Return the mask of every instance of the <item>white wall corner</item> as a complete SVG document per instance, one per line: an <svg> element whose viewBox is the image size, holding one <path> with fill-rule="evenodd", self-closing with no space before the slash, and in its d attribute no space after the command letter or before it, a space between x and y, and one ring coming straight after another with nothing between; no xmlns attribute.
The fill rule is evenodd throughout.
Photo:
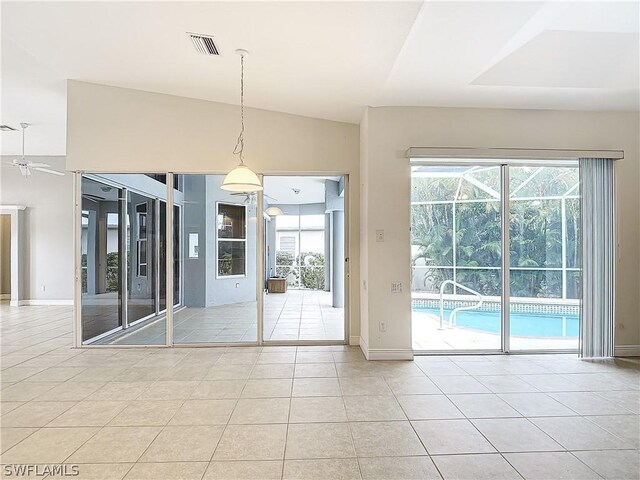
<svg viewBox="0 0 640 480"><path fill-rule="evenodd" d="M353 346L357 346L360 345L360 337L358 336L350 336L349 339L349 345Z"/></svg>
<svg viewBox="0 0 640 480"><path fill-rule="evenodd" d="M362 337L359 337L359 345L366 359L369 360L369 349L365 337L360 336Z"/></svg>
<svg viewBox="0 0 640 480"><path fill-rule="evenodd" d="M616 345L614 348L614 357L640 357L640 345Z"/></svg>

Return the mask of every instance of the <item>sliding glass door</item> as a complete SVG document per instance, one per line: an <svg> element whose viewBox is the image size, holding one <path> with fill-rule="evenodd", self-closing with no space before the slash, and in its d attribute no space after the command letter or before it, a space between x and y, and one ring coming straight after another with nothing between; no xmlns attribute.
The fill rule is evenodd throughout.
<svg viewBox="0 0 640 480"><path fill-rule="evenodd" d="M182 174L174 176L174 184L180 192L180 207L174 207L173 247L174 253L174 301L179 297L178 293L182 287L182 304L175 310L173 322L173 336L175 344L240 344L257 342L258 314L257 267L257 225L258 217L256 194L228 192L220 189L225 175ZM182 279L177 276L180 271L184 274Z"/></svg>
<svg viewBox="0 0 640 480"><path fill-rule="evenodd" d="M484 162L445 161L441 164L412 165L411 231L412 265L412 317L414 350L419 351L524 351L576 349L579 324L578 303L580 283L579 246L579 200L577 164L550 165L546 163L488 165Z"/></svg>
<svg viewBox="0 0 640 480"><path fill-rule="evenodd" d="M479 167L467 166L420 166L412 169L411 237L412 241L412 309L414 348L418 350L438 351L443 350L499 350L501 346L502 323L501 319L502 259L501 196L502 175L500 166Z"/></svg>
<svg viewBox="0 0 640 480"><path fill-rule="evenodd" d="M165 321L167 290L166 267L167 193L165 176L153 174L85 174L80 181L82 218L81 247L82 285L81 314L82 342L86 344L131 345L164 345L166 341ZM179 301L180 297L178 292L173 297Z"/></svg>
<svg viewBox="0 0 640 480"><path fill-rule="evenodd" d="M122 221L122 200L123 190L108 184L83 177L81 185L82 192L81 203L81 287L82 341L101 338L122 328L122 316L123 300L120 286L123 272L123 233L126 228L125 222Z"/></svg>
<svg viewBox="0 0 640 480"><path fill-rule="evenodd" d="M264 286L263 301L263 341L268 342L283 342L293 343L324 342L341 343L345 341L345 282L346 242L345 201L348 184L344 176L264 176L264 209L265 221L264 276L260 282Z"/></svg>
<svg viewBox="0 0 640 480"><path fill-rule="evenodd" d="M539 166L509 166L510 256L510 350L561 350L578 348L580 273L580 208L578 166Z"/></svg>
<svg viewBox="0 0 640 480"><path fill-rule="evenodd" d="M81 295L76 313L76 345L227 345L278 342L296 344L319 343L343 344L349 338L346 325L348 262L348 223L347 218L348 178L344 176L270 176L265 179L265 191L258 193L222 191L224 175L173 174L77 173L77 231L79 273L76 287Z"/></svg>

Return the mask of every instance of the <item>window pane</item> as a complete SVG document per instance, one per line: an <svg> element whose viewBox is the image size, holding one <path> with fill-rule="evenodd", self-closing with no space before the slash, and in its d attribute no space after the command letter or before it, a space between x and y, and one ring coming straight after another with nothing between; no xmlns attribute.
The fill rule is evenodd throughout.
<svg viewBox="0 0 640 480"><path fill-rule="evenodd" d="M562 271L568 266L579 267L579 201L569 196L578 196L578 167L514 166L509 168L510 192L510 261L512 268L510 274L510 345L513 350L573 349L577 347L577 328L579 317L579 305L577 301L580 275L578 271Z"/></svg>
<svg viewBox="0 0 640 480"><path fill-rule="evenodd" d="M446 280L453 280L453 269L447 268L434 268L423 266L414 266L412 269L412 293L435 293L439 294L441 283Z"/></svg>
<svg viewBox="0 0 640 480"><path fill-rule="evenodd" d="M562 298L562 272L557 270L511 270L511 297L517 297L540 298Z"/></svg>
<svg viewBox="0 0 640 480"><path fill-rule="evenodd" d="M494 296L499 297L501 294L501 271L498 269L458 269L456 273L456 281L466 287L479 293L483 296ZM456 288L456 294L461 295L473 295L460 288Z"/></svg>
<svg viewBox="0 0 640 480"><path fill-rule="evenodd" d="M218 238L246 239L246 207L242 205L234 205L219 203L218 206L218 216L217 220L218 224Z"/></svg>
<svg viewBox="0 0 640 480"><path fill-rule="evenodd" d="M300 225L301 229L324 229L325 223L325 214L318 214L316 215L300 215Z"/></svg>
<svg viewBox="0 0 640 480"><path fill-rule="evenodd" d="M566 294L568 299L580 299L581 291L581 271L567 271L567 277Z"/></svg>
<svg viewBox="0 0 640 480"><path fill-rule="evenodd" d="M297 231L299 227L299 215L279 215L274 218L276 218L276 229L279 230L289 230L289 229Z"/></svg>
<svg viewBox="0 0 640 480"><path fill-rule="evenodd" d="M218 246L218 276L241 275L245 275L246 271L245 266L245 249L246 245L244 241L219 241Z"/></svg>
<svg viewBox="0 0 640 480"><path fill-rule="evenodd" d="M484 266L501 267L501 231L500 202L475 202L473 203L461 203L456 205L456 235L457 247L456 254L458 266Z"/></svg>
<svg viewBox="0 0 640 480"><path fill-rule="evenodd" d="M437 204L433 205L413 205L411 217L412 255L414 265L419 266L429 265L442 266L453 264L453 204Z"/></svg>
<svg viewBox="0 0 640 480"><path fill-rule="evenodd" d="M511 267L562 267L562 231L561 200L537 200L512 200L510 204L511 209L510 234Z"/></svg>
<svg viewBox="0 0 640 480"><path fill-rule="evenodd" d="M458 178L447 178L424 176L416 176L419 175L428 175L428 172L415 174L412 178L411 201L417 202L453 201L458 185ZM432 175L440 174L433 171Z"/></svg>
<svg viewBox="0 0 640 480"><path fill-rule="evenodd" d="M566 244L566 260L568 268L580 268L581 264L580 259L581 255L580 248L580 200L577 198L567 198L565 201L565 212Z"/></svg>
<svg viewBox="0 0 640 480"><path fill-rule="evenodd" d="M510 169L510 179L511 195L516 198L529 197L548 197L552 196L559 197L569 193L570 190L578 184L578 169L574 167L515 167Z"/></svg>

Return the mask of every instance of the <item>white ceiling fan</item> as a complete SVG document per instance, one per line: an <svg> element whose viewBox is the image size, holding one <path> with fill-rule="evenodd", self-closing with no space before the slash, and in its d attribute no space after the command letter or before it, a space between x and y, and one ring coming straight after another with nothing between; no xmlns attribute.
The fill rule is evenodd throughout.
<svg viewBox="0 0 640 480"><path fill-rule="evenodd" d="M245 197L244 204L249 205L255 205L257 202L257 192L234 192L229 194L231 196ZM275 198L263 193L263 196L275 202L278 202Z"/></svg>
<svg viewBox="0 0 640 480"><path fill-rule="evenodd" d="M14 159L13 161L5 163L19 168L22 175L26 178L32 175L33 171L37 171L61 176L66 174L65 173L49 169L50 165L45 163L37 163L26 159L25 154L25 131L29 124L27 123L20 123L22 130L22 155L20 159Z"/></svg>

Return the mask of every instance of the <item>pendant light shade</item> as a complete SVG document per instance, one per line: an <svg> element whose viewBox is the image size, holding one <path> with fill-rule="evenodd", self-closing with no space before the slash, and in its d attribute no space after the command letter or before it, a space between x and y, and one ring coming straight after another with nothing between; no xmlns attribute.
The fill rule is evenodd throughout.
<svg viewBox="0 0 640 480"><path fill-rule="evenodd" d="M236 167L225 176L221 189L228 191L249 193L263 190L259 177L249 168L244 163L243 153L244 147L244 132L245 128L244 121L244 57L249 53L245 50L239 49L235 51L241 56L241 86L240 90L241 96L241 127L236 146L233 153L238 155L240 160L238 166Z"/></svg>
<svg viewBox="0 0 640 480"><path fill-rule="evenodd" d="M265 212L266 214L271 217L280 215L284 215L284 213L280 208L276 207L270 207L265 210Z"/></svg>
<svg viewBox="0 0 640 480"><path fill-rule="evenodd" d="M224 190L236 192L254 192L263 190L259 177L253 171L243 164L240 164L236 167L225 176L223 183L220 188Z"/></svg>

